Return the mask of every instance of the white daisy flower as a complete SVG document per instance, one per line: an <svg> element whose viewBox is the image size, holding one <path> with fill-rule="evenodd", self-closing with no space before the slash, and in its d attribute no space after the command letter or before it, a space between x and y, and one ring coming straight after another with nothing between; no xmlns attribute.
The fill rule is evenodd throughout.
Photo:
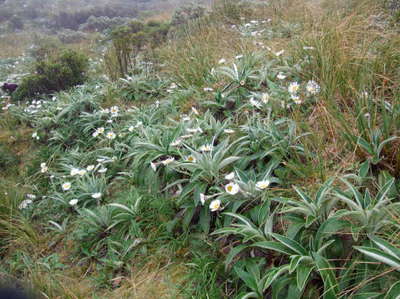
<svg viewBox="0 0 400 299"><path fill-rule="evenodd" d="M200 151L203 152L208 152L212 151L213 148L212 145L206 144L207 145L203 145L200 147Z"/></svg>
<svg viewBox="0 0 400 299"><path fill-rule="evenodd" d="M74 206L78 203L79 200L77 199L73 199L69 201L69 205Z"/></svg>
<svg viewBox="0 0 400 299"><path fill-rule="evenodd" d="M300 87L299 83L297 82L291 82L289 85L288 89L289 93L294 94L298 92Z"/></svg>
<svg viewBox="0 0 400 299"><path fill-rule="evenodd" d="M70 175L70 176L74 176L79 174L79 169L75 168L73 168L72 170L71 168Z"/></svg>
<svg viewBox="0 0 400 299"><path fill-rule="evenodd" d="M223 58L219 60L218 63L218 64L222 64L226 63L226 59Z"/></svg>
<svg viewBox="0 0 400 299"><path fill-rule="evenodd" d="M78 171L78 175L82 177L83 176L88 172L84 169L82 169Z"/></svg>
<svg viewBox="0 0 400 299"><path fill-rule="evenodd" d="M285 51L283 50L280 51L275 53L276 56L278 57L284 54Z"/></svg>
<svg viewBox="0 0 400 299"><path fill-rule="evenodd" d="M119 111L119 107L118 106L114 106L110 108L110 112L113 114L117 114Z"/></svg>
<svg viewBox="0 0 400 299"><path fill-rule="evenodd" d="M197 159L192 155L186 157L186 161L192 163L196 163Z"/></svg>
<svg viewBox="0 0 400 299"><path fill-rule="evenodd" d="M306 86L306 91L311 95L315 95L319 93L320 91L320 86L317 84L318 83L312 80L308 81L308 82Z"/></svg>
<svg viewBox="0 0 400 299"><path fill-rule="evenodd" d="M90 165L86 167L86 170L89 171L89 172L94 170L95 166L96 165Z"/></svg>
<svg viewBox="0 0 400 299"><path fill-rule="evenodd" d="M225 186L225 191L231 195L233 195L237 194L240 190L239 185L235 183L230 183Z"/></svg>
<svg viewBox="0 0 400 299"><path fill-rule="evenodd" d="M103 134L105 130L104 127L99 127L101 128L96 129L94 133L92 135L93 137L97 137L98 135Z"/></svg>
<svg viewBox="0 0 400 299"><path fill-rule="evenodd" d="M41 173L45 173L48 172L48 168L46 164L47 163L41 163L40 168L41 166Z"/></svg>
<svg viewBox="0 0 400 299"><path fill-rule="evenodd" d="M281 72L279 72L277 76L278 79L283 80L288 76L285 75Z"/></svg>
<svg viewBox="0 0 400 299"><path fill-rule="evenodd" d="M267 186L268 188L271 182L268 180L262 180L264 181L260 181L256 183L256 188L260 190L263 190L267 188Z"/></svg>
<svg viewBox="0 0 400 299"><path fill-rule="evenodd" d="M98 192L100 193L95 193L91 195L92 198L97 199L98 199L102 197L102 193Z"/></svg>
<svg viewBox="0 0 400 299"><path fill-rule="evenodd" d="M243 55L238 55L234 57L236 58L235 59L239 60L239 59L243 58Z"/></svg>
<svg viewBox="0 0 400 299"><path fill-rule="evenodd" d="M151 161L150 165L154 172L156 172L157 168L157 164L152 162Z"/></svg>
<svg viewBox="0 0 400 299"><path fill-rule="evenodd" d="M265 104L269 102L270 96L268 93L263 93L261 97L261 102Z"/></svg>
<svg viewBox="0 0 400 299"><path fill-rule="evenodd" d="M29 199L36 199L36 195L32 194L26 194L26 197Z"/></svg>
<svg viewBox="0 0 400 299"><path fill-rule="evenodd" d="M206 87L202 89L206 92L210 92L214 91L214 89L209 87Z"/></svg>
<svg viewBox="0 0 400 299"><path fill-rule="evenodd" d="M111 131L107 133L106 136L108 139L112 140L116 138L116 134L113 132Z"/></svg>
<svg viewBox="0 0 400 299"><path fill-rule="evenodd" d="M294 102L294 103L298 105L303 103L303 101L300 97L300 96L293 94L292 93L291 97Z"/></svg>
<svg viewBox="0 0 400 299"><path fill-rule="evenodd" d="M70 182L66 182L62 184L62 189L63 191L67 191L71 189L72 186Z"/></svg>
<svg viewBox="0 0 400 299"><path fill-rule="evenodd" d="M135 126L130 126L128 129L129 132L133 132L135 128L133 127Z"/></svg>
<svg viewBox="0 0 400 299"><path fill-rule="evenodd" d="M209 207L211 211L211 212L215 212L221 209L221 201L217 199L218 200L214 200L210 203Z"/></svg>

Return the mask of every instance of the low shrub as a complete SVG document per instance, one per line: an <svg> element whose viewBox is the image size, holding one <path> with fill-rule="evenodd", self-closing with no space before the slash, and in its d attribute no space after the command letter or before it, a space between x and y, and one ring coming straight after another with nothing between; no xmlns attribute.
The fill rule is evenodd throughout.
<svg viewBox="0 0 400 299"><path fill-rule="evenodd" d="M58 33L58 35L57 35L61 42L65 43L66 44L74 43L78 43L83 41L87 39L87 35L83 32L66 29Z"/></svg>
<svg viewBox="0 0 400 299"><path fill-rule="evenodd" d="M174 14L171 22L173 26L185 24L189 22L191 20L197 19L205 15L206 10L204 6L193 3L189 3L177 9Z"/></svg>
<svg viewBox="0 0 400 299"><path fill-rule="evenodd" d="M88 68L88 58L84 55L75 51L66 49L61 51L54 56L48 57L42 60L37 61L34 67L35 73L25 76L16 92L13 95L13 100L19 101L28 98L30 98L38 94L50 94L58 91L65 90L71 87L81 84L85 81L86 77L85 73Z"/></svg>
<svg viewBox="0 0 400 299"><path fill-rule="evenodd" d="M72 12L61 12L57 15L53 17L52 24L57 28L66 28L76 30L78 29L80 25L86 23L91 16L98 17L107 17L111 18L120 17L137 17L137 11L130 6L122 5L107 5L105 6L98 6L80 10Z"/></svg>
<svg viewBox="0 0 400 299"><path fill-rule="evenodd" d="M114 27L126 24L131 21L132 21L132 19L128 17L112 17L112 18L105 16L96 17L94 16L90 16L87 21L83 24L79 26L80 31L97 32L102 32L108 29L110 29Z"/></svg>

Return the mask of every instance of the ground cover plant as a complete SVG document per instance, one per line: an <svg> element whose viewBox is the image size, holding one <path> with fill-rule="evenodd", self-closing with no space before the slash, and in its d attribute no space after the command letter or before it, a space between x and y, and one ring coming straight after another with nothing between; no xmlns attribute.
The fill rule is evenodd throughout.
<svg viewBox="0 0 400 299"><path fill-rule="evenodd" d="M86 81L65 90L12 102L4 95L2 104L0 144L0 278L37 291L44 298L389 298L400 297L399 186L399 40L397 19L393 4L370 0L356 1L314 1L300 0L240 1L220 0L207 7L184 6L167 22L134 22L110 32L109 39L99 41L99 57L90 57ZM0 64L6 75L30 70L11 58Z"/></svg>

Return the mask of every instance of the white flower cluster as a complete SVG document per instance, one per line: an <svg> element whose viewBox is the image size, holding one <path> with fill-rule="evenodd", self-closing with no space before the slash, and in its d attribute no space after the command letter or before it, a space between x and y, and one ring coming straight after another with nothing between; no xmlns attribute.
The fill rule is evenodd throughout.
<svg viewBox="0 0 400 299"><path fill-rule="evenodd" d="M298 82L291 82L288 87L288 91L294 103L299 104L303 103L303 100L301 99L299 94L301 86ZM320 86L315 81L311 80L309 81L308 81L305 87L306 95L309 96L313 96L317 95L320 91Z"/></svg>

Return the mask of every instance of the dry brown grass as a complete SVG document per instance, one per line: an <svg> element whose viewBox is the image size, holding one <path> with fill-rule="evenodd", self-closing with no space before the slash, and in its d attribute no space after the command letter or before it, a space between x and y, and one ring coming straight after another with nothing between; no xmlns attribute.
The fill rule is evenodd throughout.
<svg viewBox="0 0 400 299"><path fill-rule="evenodd" d="M1 36L0 41L0 59L22 56L28 47L32 44L33 40L32 36L32 32L25 31L20 33L12 33Z"/></svg>
<svg viewBox="0 0 400 299"><path fill-rule="evenodd" d="M91 278L85 275L79 267L73 267L61 273L34 272L30 277L33 284L44 294L49 298L56 299L84 299L88 298L121 299L150 299L169 298L177 299L184 298L179 294L185 273L185 269L181 265L175 264L169 264L162 266L157 262L149 261L144 267L133 269L131 277L120 276L115 277L111 282L114 288L110 290L102 289L97 289Z"/></svg>
<svg viewBox="0 0 400 299"><path fill-rule="evenodd" d="M143 298L153 299L164 298L172 298L176 299L183 298L180 294L180 289L184 280L183 278L186 273L184 266L177 264L168 264L161 266L159 262L150 260L144 267L137 269L133 269L131 276L126 278L115 278L114 283L121 283L121 287L111 292L105 294L103 295L109 298L138 298L136 299Z"/></svg>
<svg viewBox="0 0 400 299"><path fill-rule="evenodd" d="M217 23L213 25L201 22L191 25L183 34L186 36L178 38L172 41L160 50L159 54L165 63L164 72L171 76L178 83L184 86L194 85L201 86L206 82L206 77L214 66L217 65L218 60L222 58L231 59L237 55L248 52L251 47L255 47L251 43L244 40L235 32L226 28L222 27L222 25Z"/></svg>

